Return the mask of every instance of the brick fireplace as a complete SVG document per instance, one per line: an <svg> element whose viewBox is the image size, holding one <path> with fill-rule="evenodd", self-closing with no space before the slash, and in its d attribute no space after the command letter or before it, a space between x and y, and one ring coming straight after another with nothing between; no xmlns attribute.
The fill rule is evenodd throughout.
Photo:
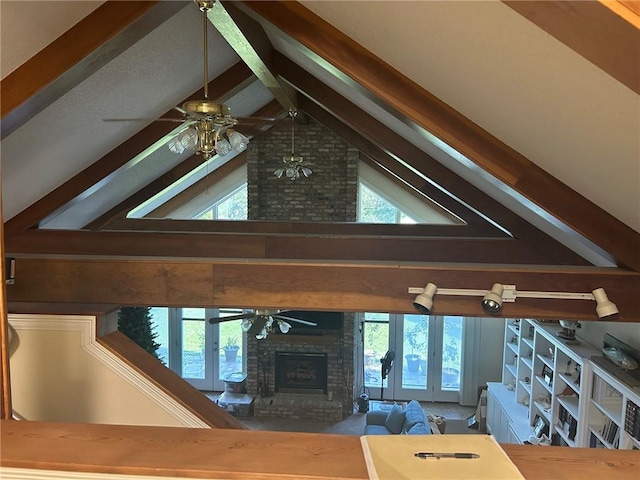
<svg viewBox="0 0 640 480"><path fill-rule="evenodd" d="M288 352L275 352L275 378L274 393L316 393L327 394L327 353Z"/></svg>
<svg viewBox="0 0 640 480"><path fill-rule="evenodd" d="M346 313L340 329L324 329L320 318L318 327L301 332L292 331L287 334L272 333L265 340L247 339L247 392L255 397L254 415L295 418L314 418L339 421L353 412L354 326L354 314ZM291 138L290 122L286 121L252 140L249 146L247 159L248 199L248 215L251 220L294 221L356 221L359 153L357 149L309 117L308 123L296 124L296 153L312 164L313 173L310 177L293 182L285 178L277 179L272 172L282 164L282 157L290 154ZM298 385L281 388L276 376L276 356L279 351L298 356ZM310 357L325 359L326 370L322 384L308 389L300 388L308 371Z"/></svg>

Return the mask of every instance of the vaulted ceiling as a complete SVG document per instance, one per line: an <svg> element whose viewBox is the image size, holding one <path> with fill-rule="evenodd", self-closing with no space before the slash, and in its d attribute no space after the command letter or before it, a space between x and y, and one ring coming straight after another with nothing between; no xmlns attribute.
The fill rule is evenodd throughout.
<svg viewBox="0 0 640 480"><path fill-rule="evenodd" d="M202 165L202 157L174 154L165 146L176 125L154 121L188 98L202 98L201 15L193 2L29 2L0 2L2 26L2 179L5 251L18 259L19 282L7 288L10 305L97 304L211 305L406 311L411 302L406 288L431 281L443 287L488 288L494 281L529 290L588 291L603 286L620 307L622 320L640 320L640 119L639 18L632 2L358 2L218 2L209 15L209 95L230 105L234 114L283 118L292 105L358 148L364 160L463 217L466 226L406 225L390 226L269 222L202 222L123 218L127 211ZM505 308L505 316L593 318L592 306L523 299ZM436 313L480 314L474 299L439 300ZM206 170L222 178L240 158L214 158ZM262 135L271 123L244 131L249 136ZM148 121L104 121L137 117Z"/></svg>

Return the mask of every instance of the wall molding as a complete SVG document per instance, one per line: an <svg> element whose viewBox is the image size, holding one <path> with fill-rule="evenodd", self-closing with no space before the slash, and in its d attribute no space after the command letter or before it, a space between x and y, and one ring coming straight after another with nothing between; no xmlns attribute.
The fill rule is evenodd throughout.
<svg viewBox="0 0 640 480"><path fill-rule="evenodd" d="M22 314L9 314L8 320L19 338L21 330L42 331L72 331L80 333L81 348L114 373L127 382L153 402L164 410L186 427L197 428L210 428L210 427L150 381L96 341L96 316L68 315L44 315Z"/></svg>

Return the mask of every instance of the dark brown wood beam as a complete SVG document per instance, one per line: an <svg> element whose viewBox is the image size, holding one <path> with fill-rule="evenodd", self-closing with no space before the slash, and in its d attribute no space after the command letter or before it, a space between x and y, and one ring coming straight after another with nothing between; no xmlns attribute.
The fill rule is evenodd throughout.
<svg viewBox="0 0 640 480"><path fill-rule="evenodd" d="M297 2L281 1L246 1L242 4L256 17L272 24L297 41L302 46L301 51L318 64L395 109L400 116L408 120L407 125L422 133L428 132L452 147L503 183L506 188L511 188L556 219L559 227L565 224L612 255L620 266L640 271L640 234L559 181L524 157L378 58L341 32Z"/></svg>
<svg viewBox="0 0 640 480"><path fill-rule="evenodd" d="M505 236L504 232L491 224L450 193L427 181L421 176L399 162L388 153L348 126L337 117L305 96L300 96L299 103L306 112L317 121L331 130L359 150L361 154L373 160L377 164L400 178L407 184L456 215L480 231L484 231L489 236ZM363 123L367 122L372 119L363 118ZM336 97L330 96L329 104ZM387 171L386 176L392 178ZM317 92L320 96L322 92ZM456 175L451 172L452 176Z"/></svg>
<svg viewBox="0 0 640 480"><path fill-rule="evenodd" d="M479 211L508 231L517 238L529 243L555 259L552 263L583 265L589 264L583 258L538 229L485 193L444 166L427 154L406 140L382 123L375 119L301 68L277 52L274 56L274 64L281 76L289 81L305 95L300 95L299 102L306 111L313 112L324 120L329 121L316 105L320 105L338 119L399 163L404 163L425 175L464 204L473 206Z"/></svg>
<svg viewBox="0 0 640 480"><path fill-rule="evenodd" d="M2 139L6 136L136 42L185 6L187 2L133 1L107 1L69 30L5 78L0 82Z"/></svg>
<svg viewBox="0 0 640 480"><path fill-rule="evenodd" d="M288 224L223 221L138 220L128 219L125 223L132 222L141 230L146 223L150 231L98 231L30 230L7 238L6 247L9 254L17 257L23 255L54 255L137 257L142 261L145 257L190 258L241 258L249 260L280 259L331 261L416 262L446 262L520 264L545 264L546 256L513 239L487 239L459 236L437 236L436 232L447 231L454 235L456 229L464 234L465 226L402 225L407 236L382 235L378 232L398 232L382 225L348 224L325 226L319 223L302 226L294 222ZM248 234L252 227L286 231ZM210 229L225 227L232 232L214 233ZM425 231L435 232L433 236L426 238ZM360 236L346 233L360 231ZM112 228L121 226L115 222Z"/></svg>
<svg viewBox="0 0 640 480"><path fill-rule="evenodd" d="M201 156L193 155L170 170L99 217L84 227L88 229L105 229L110 221L125 217L128 211L165 189L200 165L204 161ZM265 118L273 118L273 121L267 121L251 122L250 126L242 126L238 128L249 138L253 138L265 132L278 122L285 118L286 113L276 101L272 101L254 113L254 117Z"/></svg>
<svg viewBox="0 0 640 480"><path fill-rule="evenodd" d="M640 16L630 9L626 15L619 10L624 7L617 2L585 1L524 1L520 0L514 1L504 0L503 3L567 46L635 92L640 94L640 68L638 64L640 57Z"/></svg>
<svg viewBox="0 0 640 480"><path fill-rule="evenodd" d="M274 308L360 312L369 311L412 313L415 294L408 294L408 287L424 287L429 281L443 288L489 289L493 283L513 284L520 290L576 292L590 292L596 288L604 288L610 299L618 306L620 313L616 321L640 321L640 274L617 269L581 268L553 268L482 265L454 266L450 265L349 262L331 263L259 262L149 259L145 261L98 259L50 259L29 257L18 259L20 274L15 284L7 286L8 300L12 302L103 303L138 306L143 305L207 307ZM504 305L499 317L555 319L597 320L594 302L582 300L551 300L522 298ZM479 297L435 296L433 315L487 316L482 310Z"/></svg>
<svg viewBox="0 0 640 480"><path fill-rule="evenodd" d="M175 128L175 124L168 122L153 122L136 134L94 163L8 221L5 225L7 235L36 226L38 222L70 201L95 184L108 181L108 177L121 167L127 164L134 157ZM227 95L241 84L248 82L253 78L252 73L243 63L239 62L210 82L209 88L210 98L220 98ZM203 98L203 88L183 101ZM164 114L163 117L176 117L173 109Z"/></svg>

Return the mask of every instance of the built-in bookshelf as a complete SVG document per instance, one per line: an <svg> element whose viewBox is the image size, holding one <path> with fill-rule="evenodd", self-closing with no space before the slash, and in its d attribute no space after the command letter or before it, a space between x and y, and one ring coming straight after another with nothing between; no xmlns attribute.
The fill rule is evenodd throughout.
<svg viewBox="0 0 640 480"><path fill-rule="evenodd" d="M488 401L497 404L487 415L487 426L499 426L502 437L497 441L523 443L538 432L543 432L557 445L576 446L589 447L590 436L588 411L589 387L584 385L591 383L591 357L599 354L599 350L579 337L572 341L559 337L562 327L556 322L540 322L530 319L507 319L505 328L502 383L489 384ZM502 415L502 419L488 418L492 415Z"/></svg>
<svg viewBox="0 0 640 480"><path fill-rule="evenodd" d="M597 448L640 449L640 392L638 388L634 388L617 378L611 370L603 367L607 362L600 357L594 357L591 362L592 370L592 391L588 409L588 421L589 446Z"/></svg>

